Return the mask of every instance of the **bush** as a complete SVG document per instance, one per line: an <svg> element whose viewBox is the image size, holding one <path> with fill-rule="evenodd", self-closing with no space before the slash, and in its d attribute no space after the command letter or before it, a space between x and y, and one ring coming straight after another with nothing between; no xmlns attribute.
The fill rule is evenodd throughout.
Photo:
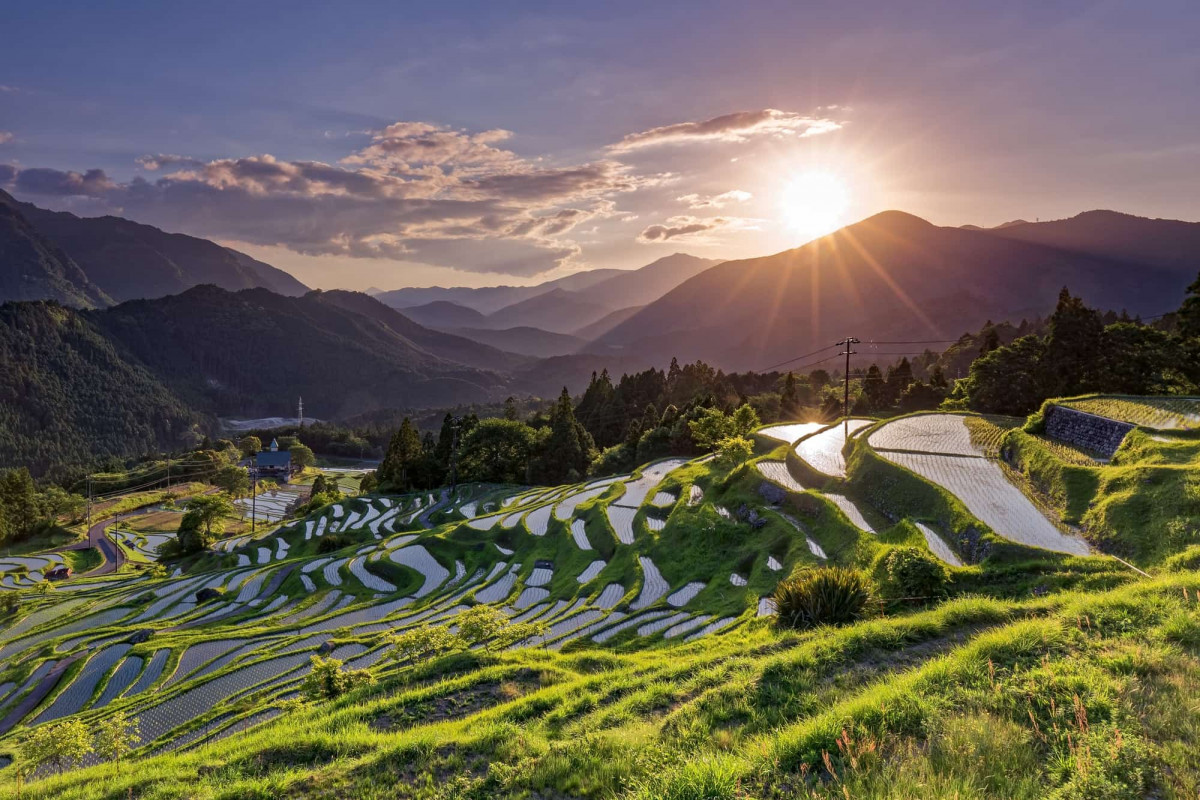
<svg viewBox="0 0 1200 800"><path fill-rule="evenodd" d="M915 546L897 546L889 549L876 559L873 571L885 597L897 599L920 600L944 596L950 577L946 565L929 553Z"/></svg>
<svg viewBox="0 0 1200 800"><path fill-rule="evenodd" d="M804 629L818 626L852 623L867 616L873 603L873 593L869 579L857 570L840 567L826 567L803 572L780 583L772 596L778 609L777 624L785 628Z"/></svg>
<svg viewBox="0 0 1200 800"><path fill-rule="evenodd" d="M351 540L341 534L328 534L321 539L317 547L317 552L322 554L335 552L351 544Z"/></svg>

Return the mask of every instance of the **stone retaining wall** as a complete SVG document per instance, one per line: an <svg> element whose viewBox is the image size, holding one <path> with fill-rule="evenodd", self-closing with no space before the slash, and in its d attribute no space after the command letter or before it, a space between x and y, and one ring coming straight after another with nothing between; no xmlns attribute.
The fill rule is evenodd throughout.
<svg viewBox="0 0 1200 800"><path fill-rule="evenodd" d="M1106 458L1111 458L1123 441L1128 432L1135 427L1131 424L1060 406L1051 406L1047 411L1045 417L1045 433L1050 438L1102 456Z"/></svg>

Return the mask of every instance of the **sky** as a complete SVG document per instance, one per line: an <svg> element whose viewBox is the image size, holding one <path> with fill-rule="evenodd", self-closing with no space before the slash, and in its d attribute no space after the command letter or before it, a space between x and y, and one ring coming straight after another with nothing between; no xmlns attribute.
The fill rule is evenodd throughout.
<svg viewBox="0 0 1200 800"><path fill-rule="evenodd" d="M945 226L1059 218L1097 208L1200 221L1200 11L1194 0L1127 2L704 2L307 2L102 3L58 1L6 7L0 62L0 188L39 205L86 215L113 214L235 246L321 288L525 284L595 267L635 268L677 251L723 260L771 254L882 210L899 208Z"/></svg>

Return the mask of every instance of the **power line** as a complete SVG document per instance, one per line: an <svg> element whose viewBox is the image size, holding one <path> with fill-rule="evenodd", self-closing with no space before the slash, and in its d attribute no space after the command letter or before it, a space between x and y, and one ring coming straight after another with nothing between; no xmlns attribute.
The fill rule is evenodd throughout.
<svg viewBox="0 0 1200 800"><path fill-rule="evenodd" d="M830 345L809 353L791 358L773 365L756 370L758 372L766 372L774 369L780 366L799 360L813 356L835 347L840 346L840 343L835 343Z"/></svg>

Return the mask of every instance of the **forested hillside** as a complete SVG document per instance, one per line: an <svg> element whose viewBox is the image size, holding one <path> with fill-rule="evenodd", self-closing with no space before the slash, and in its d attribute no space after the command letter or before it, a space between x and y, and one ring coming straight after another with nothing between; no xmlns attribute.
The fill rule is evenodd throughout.
<svg viewBox="0 0 1200 800"><path fill-rule="evenodd" d="M54 473L111 456L126 456L161 450L175 450L191 445L204 420L147 369L124 358L89 318L51 302L0 305L0 464L26 466L35 474Z"/></svg>

